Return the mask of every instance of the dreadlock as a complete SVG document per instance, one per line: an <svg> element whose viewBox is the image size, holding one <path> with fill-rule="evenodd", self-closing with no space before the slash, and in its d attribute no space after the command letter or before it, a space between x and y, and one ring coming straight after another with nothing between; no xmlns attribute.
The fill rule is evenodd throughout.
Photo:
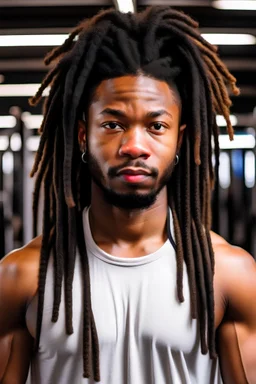
<svg viewBox="0 0 256 384"><path fill-rule="evenodd" d="M211 194L214 183L214 171L212 163L212 135L214 139L214 149L217 166L219 153L216 114L222 114L226 120L229 137L234 138L229 116L230 100L227 87L235 95L239 94L235 79L217 56L217 49L202 38L196 22L183 13L168 7L151 7L138 14L124 14L112 9L100 12L92 18L84 21L75 28L63 45L50 52L45 59L46 64L57 62L44 79L37 93L30 101L33 106L39 102L45 89L50 85L50 91L44 106L44 119L40 128L41 138L31 175L37 174L34 193L34 232L36 227L40 186L44 181L44 210L39 283L39 299L37 323L37 344L38 348L42 319L47 265L51 251L54 259L55 277L52 322L57 322L61 298L61 288L64 283L65 290L66 332L72 334L72 288L75 260L78 248L83 270L84 292L84 321L83 344L84 377L94 376L94 381L100 381L99 345L91 302L89 268L82 221L83 208L90 205L90 174L81 162L76 128L78 120L82 118L85 106L93 90L103 80L130 74L135 76L140 73L177 86L182 102L182 119L187 125L180 153L181 160L175 168L172 178L172 188L168 188L169 202L173 215L177 254L177 290L179 302L183 302L183 262L187 266L190 289L192 317L199 320L202 353L210 353L211 358L215 358L214 303L213 289L214 257L210 236L211 220Z"/></svg>

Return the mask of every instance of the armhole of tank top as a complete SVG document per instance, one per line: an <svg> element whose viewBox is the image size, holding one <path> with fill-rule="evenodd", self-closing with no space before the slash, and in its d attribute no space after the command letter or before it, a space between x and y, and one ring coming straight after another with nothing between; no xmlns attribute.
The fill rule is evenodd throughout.
<svg viewBox="0 0 256 384"><path fill-rule="evenodd" d="M38 294L38 288L37 288L33 295L27 300L25 307L25 315L26 315L29 308L33 301L36 297Z"/></svg>
<svg viewBox="0 0 256 384"><path fill-rule="evenodd" d="M171 216L170 212L171 212L170 208L168 209L167 220L167 232L168 238L173 247L175 252L176 252L177 247L172 234L170 222L171 220Z"/></svg>

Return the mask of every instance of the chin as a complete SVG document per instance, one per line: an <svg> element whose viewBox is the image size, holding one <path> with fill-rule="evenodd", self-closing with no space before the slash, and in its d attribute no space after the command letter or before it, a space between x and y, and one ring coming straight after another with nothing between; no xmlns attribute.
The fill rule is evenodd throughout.
<svg viewBox="0 0 256 384"><path fill-rule="evenodd" d="M154 192L144 193L119 193L115 191L111 190L105 190L104 197L105 200L110 204L119 208L132 210L130 209L146 209L152 206L155 202L157 198L158 193Z"/></svg>

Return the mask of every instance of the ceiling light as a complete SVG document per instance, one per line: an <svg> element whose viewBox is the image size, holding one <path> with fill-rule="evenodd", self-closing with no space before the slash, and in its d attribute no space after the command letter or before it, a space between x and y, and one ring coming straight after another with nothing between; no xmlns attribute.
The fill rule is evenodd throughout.
<svg viewBox="0 0 256 384"><path fill-rule="evenodd" d="M213 7L220 9L227 10L256 10L256 1L254 0L215 0L217 1L213 1Z"/></svg>
<svg viewBox="0 0 256 384"><path fill-rule="evenodd" d="M221 134L220 136L219 134L219 145L220 149L251 149L255 148L256 142L255 137L251 134L240 134L234 135L234 140L230 141L229 135L225 134Z"/></svg>
<svg viewBox="0 0 256 384"><path fill-rule="evenodd" d="M252 45L256 44L256 37L252 35L248 34L232 34L212 33L206 33L202 34L202 37L210 43L216 45Z"/></svg>
<svg viewBox="0 0 256 384"><path fill-rule="evenodd" d="M133 12L134 14L135 10L134 4L133 0L115 0L117 8L119 11L124 13Z"/></svg>
<svg viewBox="0 0 256 384"><path fill-rule="evenodd" d="M62 45L64 41L68 38L68 34L41 34L39 35L0 35L0 46L3 47L7 47L28 46L57 46Z"/></svg>
<svg viewBox="0 0 256 384"><path fill-rule="evenodd" d="M40 84L0 84L0 97L25 97L34 96L40 86ZM43 92L43 96L47 96L49 92L48 88Z"/></svg>
<svg viewBox="0 0 256 384"><path fill-rule="evenodd" d="M8 115L6 116L0 116L0 128L14 128L16 125L16 118L14 116Z"/></svg>
<svg viewBox="0 0 256 384"><path fill-rule="evenodd" d="M221 115L217 115L216 118L217 125L220 127L224 127L228 125L227 124L225 118ZM238 125L237 124L237 117L234 115L230 115L230 121L232 126Z"/></svg>

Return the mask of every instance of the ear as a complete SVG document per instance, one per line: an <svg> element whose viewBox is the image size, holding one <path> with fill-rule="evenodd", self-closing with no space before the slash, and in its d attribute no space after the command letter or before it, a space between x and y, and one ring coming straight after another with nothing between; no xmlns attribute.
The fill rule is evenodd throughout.
<svg viewBox="0 0 256 384"><path fill-rule="evenodd" d="M184 125L181 125L179 129L179 133L177 147L177 153L179 152L182 144L184 132L186 127L186 124L182 124Z"/></svg>
<svg viewBox="0 0 256 384"><path fill-rule="evenodd" d="M82 120L79 120L78 123L78 141L81 152L84 152L86 147L86 122Z"/></svg>

